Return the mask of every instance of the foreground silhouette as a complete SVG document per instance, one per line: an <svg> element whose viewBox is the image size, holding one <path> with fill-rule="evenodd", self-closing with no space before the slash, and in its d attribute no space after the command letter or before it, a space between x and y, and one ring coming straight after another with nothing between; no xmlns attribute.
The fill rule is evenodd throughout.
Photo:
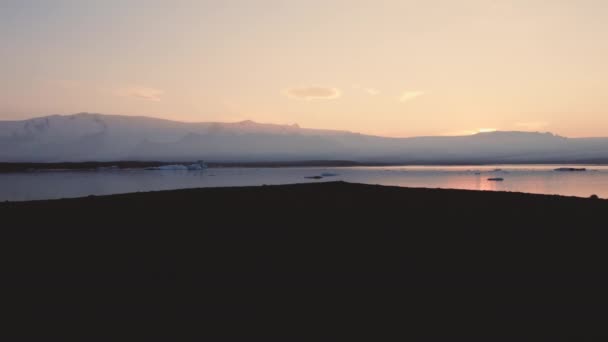
<svg viewBox="0 0 608 342"><path fill-rule="evenodd" d="M63 200L0 204L2 253L1 270L3 293L9 293L16 304L5 307L8 326L18 324L38 328L19 330L18 336L47 336L83 330L81 337L116 336L109 333L111 327L122 326L159 336L174 336L177 331L203 336L224 337L266 336L283 338L364 336L377 337L394 333L429 337L452 336L508 338L530 333L565 336L598 334L607 317L608 233L605 222L608 201L527 194L399 188L334 182L297 185L183 190Z"/></svg>

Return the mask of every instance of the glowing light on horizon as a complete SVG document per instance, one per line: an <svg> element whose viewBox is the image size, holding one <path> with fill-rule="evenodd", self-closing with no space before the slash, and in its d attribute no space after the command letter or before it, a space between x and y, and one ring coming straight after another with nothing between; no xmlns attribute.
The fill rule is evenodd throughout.
<svg viewBox="0 0 608 342"><path fill-rule="evenodd" d="M479 128L481 129L473 130L465 130L449 132L441 135L446 136L464 136L473 135L481 133L488 133L495 132L498 130L494 128Z"/></svg>
<svg viewBox="0 0 608 342"><path fill-rule="evenodd" d="M478 129L477 133L486 133L495 132L498 130L494 128L481 128L479 129Z"/></svg>

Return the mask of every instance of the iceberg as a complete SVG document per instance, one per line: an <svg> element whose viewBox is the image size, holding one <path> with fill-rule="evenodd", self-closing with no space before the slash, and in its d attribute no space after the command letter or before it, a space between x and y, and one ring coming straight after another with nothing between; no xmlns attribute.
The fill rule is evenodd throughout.
<svg viewBox="0 0 608 342"><path fill-rule="evenodd" d="M146 170L161 170L184 171L192 171L203 170L207 168L208 167L203 161L199 161L196 163L187 165L177 164L163 165L155 167L150 167L144 169Z"/></svg>
<svg viewBox="0 0 608 342"><path fill-rule="evenodd" d="M208 166L202 161L198 161L197 163L191 164L187 166L186 165L187 170L202 170L207 168Z"/></svg>

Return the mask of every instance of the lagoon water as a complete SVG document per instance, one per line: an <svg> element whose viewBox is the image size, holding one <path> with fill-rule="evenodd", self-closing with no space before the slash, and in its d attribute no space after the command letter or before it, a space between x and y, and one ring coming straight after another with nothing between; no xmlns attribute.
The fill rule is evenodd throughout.
<svg viewBox="0 0 608 342"><path fill-rule="evenodd" d="M17 201L64 198L136 192L205 187L246 186L332 181L341 180L351 182L409 187L442 188L499 191L507 191L587 197L593 194L603 198L608 198L608 166L584 165L571 166L565 165L494 165L490 166L407 166L385 167L335 167L251 168L213 168L201 171L155 171L136 169L130 170L78 171L46 171L0 174L0 201ZM567 167L588 168L583 172L567 172L553 171L559 167ZM305 177L320 175L324 173L337 175L318 179L310 179ZM488 181L488 178L504 178L501 182Z"/></svg>

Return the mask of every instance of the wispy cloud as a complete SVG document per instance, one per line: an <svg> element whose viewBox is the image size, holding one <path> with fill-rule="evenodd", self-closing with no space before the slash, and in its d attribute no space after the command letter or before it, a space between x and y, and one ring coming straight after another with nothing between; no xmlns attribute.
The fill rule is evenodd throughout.
<svg viewBox="0 0 608 342"><path fill-rule="evenodd" d="M285 95L293 99L308 100L315 100L320 99L322 100L335 99L341 96L341 93L339 89L331 87L315 86L307 86L303 87L295 87L289 88L283 91Z"/></svg>
<svg viewBox="0 0 608 342"><path fill-rule="evenodd" d="M354 89L360 89L364 91L368 94L372 96L374 96L380 94L380 92L378 89L370 87L363 87L357 84L356 84L352 86Z"/></svg>
<svg viewBox="0 0 608 342"><path fill-rule="evenodd" d="M421 91L404 91L400 97L399 96L399 101L402 102L408 102L424 95L425 95L425 92Z"/></svg>
<svg viewBox="0 0 608 342"><path fill-rule="evenodd" d="M378 89L372 88L363 88L368 94L374 96L380 94L380 91Z"/></svg>
<svg viewBox="0 0 608 342"><path fill-rule="evenodd" d="M148 87L138 86L131 86L133 87L122 88L117 91L118 95L122 96L133 97L155 102L159 102L161 99L161 97L165 92L162 90Z"/></svg>

